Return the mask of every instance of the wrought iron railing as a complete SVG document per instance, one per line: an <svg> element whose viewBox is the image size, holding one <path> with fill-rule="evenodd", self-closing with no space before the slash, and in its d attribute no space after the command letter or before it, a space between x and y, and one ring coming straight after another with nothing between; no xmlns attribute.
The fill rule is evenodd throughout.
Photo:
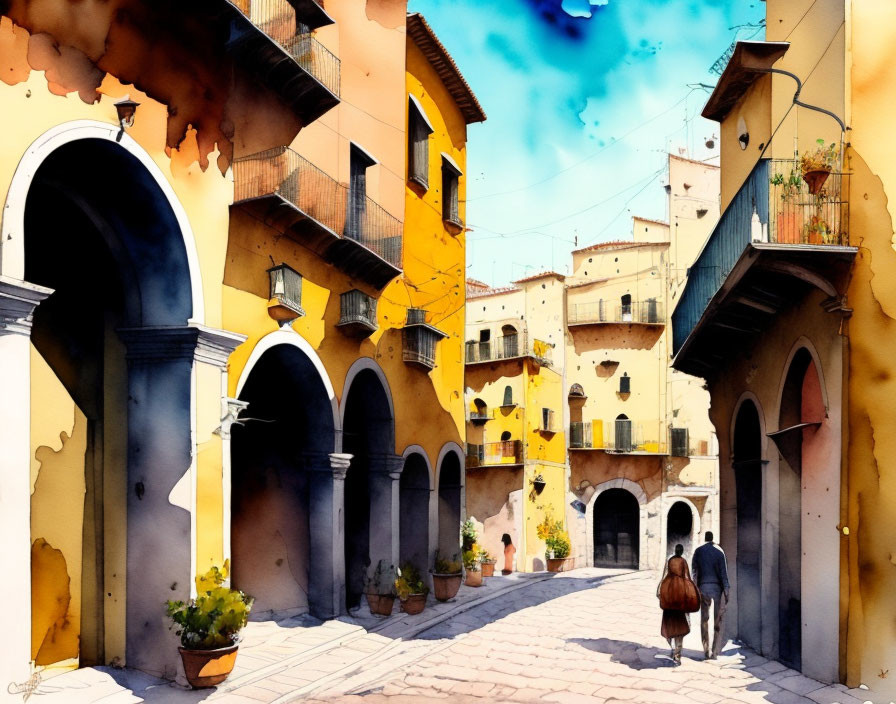
<svg viewBox="0 0 896 704"><path fill-rule="evenodd" d="M465 357L467 363L474 363L501 360L524 356L530 356L535 358L545 365L550 365L552 361L552 345L535 338L530 345L525 334L502 335L487 341L467 341Z"/></svg>
<svg viewBox="0 0 896 704"><path fill-rule="evenodd" d="M340 299L340 316L339 325L358 323L375 328L377 327L377 315L376 310L377 300L357 289L342 293Z"/></svg>
<svg viewBox="0 0 896 704"><path fill-rule="evenodd" d="M629 419L618 419L608 421L598 420L570 423L569 447L573 449L598 449L616 452L626 452L656 454L667 454L668 449L666 430L659 421L633 421Z"/></svg>
<svg viewBox="0 0 896 704"><path fill-rule="evenodd" d="M233 4L241 10L253 24L266 34L294 59L303 69L331 92L338 97L340 93L340 60L312 36L309 28L297 20L294 6L287 0L232 0Z"/></svg>
<svg viewBox="0 0 896 704"><path fill-rule="evenodd" d="M292 204L306 215L337 234L356 241L397 268L401 268L402 240L402 223L367 196L352 199L348 186L340 183L288 147L279 147L234 160L235 203L275 194Z"/></svg>
<svg viewBox="0 0 896 704"><path fill-rule="evenodd" d="M521 464L522 460L522 442L518 440L509 440L505 441L493 442L481 444L467 444L466 467L491 466L506 464Z"/></svg>
<svg viewBox="0 0 896 704"><path fill-rule="evenodd" d="M758 162L738 192L728 205L701 253L688 273L688 283L672 316L674 352L678 352L700 319L709 302L718 291L747 246L753 241L785 245L849 245L848 174L830 173L815 194L809 192L809 185L802 177L798 163L791 160L777 160L763 159Z"/></svg>
<svg viewBox="0 0 896 704"><path fill-rule="evenodd" d="M628 323L665 325L664 307L662 302L655 299L650 299L642 301L635 301L629 304L622 304L615 300L606 300L602 299L597 301L569 304L568 320L569 324L600 323Z"/></svg>

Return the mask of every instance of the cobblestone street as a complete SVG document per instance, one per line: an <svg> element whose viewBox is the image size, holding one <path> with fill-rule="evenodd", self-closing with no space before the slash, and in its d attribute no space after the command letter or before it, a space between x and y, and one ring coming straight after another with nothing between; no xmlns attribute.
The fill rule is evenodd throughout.
<svg viewBox="0 0 896 704"><path fill-rule="evenodd" d="M251 704L261 702L419 702L426 698L450 702L564 702L588 704L631 701L660 703L773 702L777 704L854 704L874 700L869 691L824 685L730 642L718 661L704 662L699 637L699 618L692 617L692 633L686 638L683 665L674 668L659 632L660 613L655 596L656 573L619 573L590 569L544 578L492 580L481 590L465 589L457 604L430 608L418 617L392 618L368 630L339 620L311 627L254 624L240 653L237 672L219 690L189 691L167 684L143 680L132 673L99 669L80 670L44 682L38 692L42 702L123 704L133 702Z"/></svg>

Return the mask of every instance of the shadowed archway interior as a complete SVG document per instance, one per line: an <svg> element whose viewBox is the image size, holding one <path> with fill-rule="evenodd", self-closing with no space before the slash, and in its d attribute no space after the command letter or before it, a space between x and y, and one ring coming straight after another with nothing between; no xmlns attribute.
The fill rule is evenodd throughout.
<svg viewBox="0 0 896 704"><path fill-rule="evenodd" d="M430 485L429 468L423 456L418 453L412 453L406 458L400 481L400 504L401 510L399 519L400 531L400 564L411 563L423 571L430 566L429 545L429 513Z"/></svg>
<svg viewBox="0 0 896 704"><path fill-rule="evenodd" d="M739 637L752 647L758 649L761 644L761 614L760 581L762 501L762 471L760 425L758 411L753 403L748 400L742 403L735 422L733 445L734 454L733 463L736 485L737 507L737 624Z"/></svg>
<svg viewBox="0 0 896 704"><path fill-rule="evenodd" d="M312 462L327 462L326 456L334 449L334 429L332 408L324 383L312 361L296 346L281 343L266 351L252 369L239 397L250 404L241 414L241 422L233 427L231 445L232 507L231 520L233 584L257 599L251 617L258 619L290 615L309 609L309 574L312 543L309 522L312 498L310 490L309 467Z"/></svg>
<svg viewBox="0 0 896 704"><path fill-rule="evenodd" d="M692 551L693 516L689 505L682 501L677 501L671 506L667 515L666 556L671 556L677 543L684 547L684 556L689 557Z"/></svg>
<svg viewBox="0 0 896 704"><path fill-rule="evenodd" d="M117 143L101 139L80 139L60 146L43 161L32 179L25 206L25 279L55 290L35 311L32 333L32 506L32 656L40 666L76 657L81 665L106 663L115 658L153 672L159 665L153 652L166 637L157 615L160 602L189 595L191 535L189 512L169 502L170 491L191 466L191 392L192 348L185 337L177 338L186 345L165 359L152 355L157 326L184 329L193 312L192 288L184 239L171 205L156 181L138 159ZM58 452L48 440L54 435L62 443Z"/></svg>
<svg viewBox="0 0 896 704"><path fill-rule="evenodd" d="M613 488L600 493L595 501L593 530L594 534L594 566L638 569L639 562L640 508L636 497L625 489Z"/></svg>
<svg viewBox="0 0 896 704"><path fill-rule="evenodd" d="M454 452L449 452L443 457L439 474L438 495L438 549L440 554L449 558L460 553L461 501L462 488L460 463L457 456Z"/></svg>

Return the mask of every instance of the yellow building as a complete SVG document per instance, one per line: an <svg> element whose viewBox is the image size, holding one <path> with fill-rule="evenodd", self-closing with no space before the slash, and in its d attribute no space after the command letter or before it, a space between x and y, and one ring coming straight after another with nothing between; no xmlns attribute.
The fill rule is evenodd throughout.
<svg viewBox="0 0 896 704"><path fill-rule="evenodd" d="M0 193L4 194L0 271L0 506L4 600L17 606L9 619L0 679L24 682L31 664L58 667L114 663L173 678L179 666L175 639L163 617L164 600L189 597L196 573L231 559L234 585L255 595L258 618L308 611L325 618L356 605L369 563L411 560L425 571L440 540L457 545L463 502L463 213L466 125L485 117L450 58L419 16L406 16L404 3L369 0L365 3L221 2L218 13L191 13L120 0L88 13L53 0L37 9L17 5L0 18L0 98L7 116L0 154ZM408 151L429 153L428 190L408 170ZM419 115L432 130L421 135Z"/></svg>
<svg viewBox="0 0 896 704"><path fill-rule="evenodd" d="M515 569L523 572L545 570L545 544L536 533L547 512L563 521L565 513L567 476L563 392L562 347L563 337L563 276L551 273L516 281L513 287L495 290L475 281L468 282L466 334L467 476L466 513L484 525L483 547L503 565L503 535L508 535L516 549Z"/></svg>
<svg viewBox="0 0 896 704"><path fill-rule="evenodd" d="M892 192L896 186L888 117L894 78L889 67L896 8L870 0L768 1L766 7L767 42L739 42L702 114L722 123L721 219L695 265L674 316L676 367L705 377L712 397L712 420L718 431L721 459L721 537L733 576L728 630L766 656L778 658L818 680L866 686L862 699L891 702L896 693L891 675L894 660L892 579L896 486L887 468L894 455L893 422L892 315L894 270ZM803 164L818 148L823 139L820 163Z"/></svg>

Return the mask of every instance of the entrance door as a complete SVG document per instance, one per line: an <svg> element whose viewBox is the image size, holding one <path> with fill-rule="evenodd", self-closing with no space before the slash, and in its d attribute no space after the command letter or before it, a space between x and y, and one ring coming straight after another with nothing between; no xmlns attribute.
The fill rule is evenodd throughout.
<svg viewBox="0 0 896 704"><path fill-rule="evenodd" d="M594 566L637 569L639 562L639 504L631 493L623 489L610 489L600 494L596 500L594 512Z"/></svg>

